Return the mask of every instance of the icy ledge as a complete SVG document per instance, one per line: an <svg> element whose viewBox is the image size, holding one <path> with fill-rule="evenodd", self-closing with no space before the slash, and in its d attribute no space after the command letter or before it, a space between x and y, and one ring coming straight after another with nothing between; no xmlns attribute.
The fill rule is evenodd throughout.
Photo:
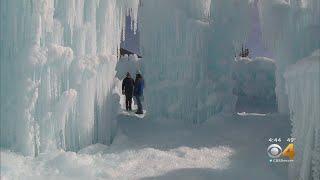
<svg viewBox="0 0 320 180"><path fill-rule="evenodd" d="M292 136L296 138L296 155L295 162L289 166L290 179L312 180L319 180L320 178L320 111L319 113L320 105L320 49L317 49L312 55L297 62L296 64L289 66L285 74L286 86L287 94L288 92L290 113L293 127Z"/></svg>

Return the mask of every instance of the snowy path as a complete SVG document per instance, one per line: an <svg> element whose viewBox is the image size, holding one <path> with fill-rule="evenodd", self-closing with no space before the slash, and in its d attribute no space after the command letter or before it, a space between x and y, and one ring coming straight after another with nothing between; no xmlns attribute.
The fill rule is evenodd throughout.
<svg viewBox="0 0 320 180"><path fill-rule="evenodd" d="M122 133L119 133L112 146L94 145L86 148L77 153L69 152L59 152L48 154L42 154L35 159L27 158L5 151L1 151L1 179L81 179L215 179L219 180L230 179L246 180L250 179L269 180L287 180L286 166L282 164L269 164L266 152L268 137L281 137L286 136L290 133L282 131L288 128L289 124L286 117L272 116L245 116L231 115L218 118L197 127L183 127L180 123L167 125L169 120L155 121L136 119L132 117L120 117L119 124Z"/></svg>
<svg viewBox="0 0 320 180"><path fill-rule="evenodd" d="M132 142L137 148L152 147L156 149L160 149L164 152L183 147L190 150L208 149L212 150L212 154L203 154L200 150L195 158L200 159L209 163L210 161L214 162L212 166L203 167L183 168L171 169L168 173L160 175L155 179L196 179L225 179L236 179L245 180L249 179L270 180L282 180L287 179L287 174L286 165L282 164L269 164L266 150L269 144L267 140L271 137L289 137L289 122L287 118L273 115L261 116L257 115L239 116L235 115L233 116L227 116L218 118L211 122L196 127L182 128L179 124L167 126L152 122L147 123L140 120L124 119L120 122L120 126L125 134L129 137L128 141ZM151 167L146 166L147 170Z"/></svg>

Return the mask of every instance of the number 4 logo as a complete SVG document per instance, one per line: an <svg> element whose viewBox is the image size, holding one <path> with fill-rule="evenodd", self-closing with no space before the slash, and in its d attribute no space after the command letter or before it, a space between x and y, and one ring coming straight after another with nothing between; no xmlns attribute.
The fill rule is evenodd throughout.
<svg viewBox="0 0 320 180"><path fill-rule="evenodd" d="M291 160L293 160L295 156L295 153L294 144L292 143L288 145L285 149L282 154L284 157L287 157Z"/></svg>

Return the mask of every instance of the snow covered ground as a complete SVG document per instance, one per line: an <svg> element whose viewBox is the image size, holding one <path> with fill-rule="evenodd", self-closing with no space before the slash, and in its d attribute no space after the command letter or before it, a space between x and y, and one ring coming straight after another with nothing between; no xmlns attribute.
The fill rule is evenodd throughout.
<svg viewBox="0 0 320 180"><path fill-rule="evenodd" d="M222 179L235 179L245 180L249 179L270 180L287 180L287 164L270 164L266 151L269 137L284 137L289 136L289 121L288 117L271 114L261 116L246 113L246 116L238 115L221 115L201 125L187 127L177 123L173 124L169 119L141 119L120 115L118 123L119 131L112 145L108 146L97 144L84 148L77 153L71 152L58 151L46 154L41 154L35 158L23 156L6 150L1 150L1 180L22 179L32 180L71 179Z"/></svg>

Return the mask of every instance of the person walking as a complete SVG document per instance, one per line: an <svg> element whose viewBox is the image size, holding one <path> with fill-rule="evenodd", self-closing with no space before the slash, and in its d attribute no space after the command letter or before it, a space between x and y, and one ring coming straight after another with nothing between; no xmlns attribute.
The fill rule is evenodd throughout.
<svg viewBox="0 0 320 180"><path fill-rule="evenodd" d="M142 76L140 71L137 71L136 76L136 78L134 84L134 94L138 108L137 112L135 113L138 114L143 114L142 100L143 96L144 84L144 80Z"/></svg>
<svg viewBox="0 0 320 180"><path fill-rule="evenodd" d="M132 111L132 101L134 86L134 81L131 76L129 72L127 72L126 77L123 81L122 84L122 94L125 95L126 99L125 97L126 109L128 111Z"/></svg>

